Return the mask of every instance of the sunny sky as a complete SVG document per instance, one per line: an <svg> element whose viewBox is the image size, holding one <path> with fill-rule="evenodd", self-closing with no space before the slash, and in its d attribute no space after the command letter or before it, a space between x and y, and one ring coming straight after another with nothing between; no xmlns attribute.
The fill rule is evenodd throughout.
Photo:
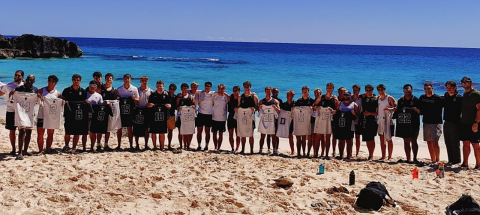
<svg viewBox="0 0 480 215"><path fill-rule="evenodd" d="M179 1L161 1L157 0L133 1L120 0L116 1L95 1L91 0L77 1L14 1L0 0L3 19L0 23L0 34L9 35L17 35L29 33L52 36L77 37L126 38L162 39L175 40L207 40L273 42L334 44L390 45L411 46L462 47L473 47L480 48L480 1L470 0L454 1L432 0L407 0L397 1L391 0L333 1L289 1L283 0L269 1L251 0L235 1L231 0Z"/></svg>

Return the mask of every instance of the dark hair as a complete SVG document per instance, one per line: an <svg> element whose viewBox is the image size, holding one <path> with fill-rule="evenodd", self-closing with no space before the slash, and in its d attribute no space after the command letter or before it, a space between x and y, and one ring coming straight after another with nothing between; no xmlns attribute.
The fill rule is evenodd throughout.
<svg viewBox="0 0 480 215"><path fill-rule="evenodd" d="M403 89L405 89L409 88L413 89L412 85L408 84L405 84L403 87Z"/></svg>
<svg viewBox="0 0 480 215"><path fill-rule="evenodd" d="M251 87L251 83L249 81L246 81L244 82L243 83L244 88L246 86Z"/></svg>
<svg viewBox="0 0 480 215"><path fill-rule="evenodd" d="M75 75L72 75L72 80L75 79L79 78L81 81L82 79L81 75L77 74L73 74Z"/></svg>
<svg viewBox="0 0 480 215"><path fill-rule="evenodd" d="M352 89L355 88L361 89L361 86L358 84L354 84L352 87Z"/></svg>
<svg viewBox="0 0 480 215"><path fill-rule="evenodd" d="M331 82L330 82L326 84L326 87L331 86L334 88L334 84Z"/></svg>
<svg viewBox="0 0 480 215"><path fill-rule="evenodd" d="M378 88L382 89L386 89L386 86L383 84L379 84L378 86L377 84L377 89L380 89Z"/></svg>
<svg viewBox="0 0 480 215"><path fill-rule="evenodd" d="M162 80L158 80L156 83L156 84L160 84L164 85L164 82Z"/></svg>
<svg viewBox="0 0 480 215"><path fill-rule="evenodd" d="M100 77L101 78L102 77L102 73L98 71L95 71L92 76L95 77Z"/></svg>
<svg viewBox="0 0 480 215"><path fill-rule="evenodd" d="M89 82L89 85L93 85L92 84L96 86L97 86L97 83L96 82L92 80L92 81Z"/></svg>
<svg viewBox="0 0 480 215"><path fill-rule="evenodd" d="M128 74L124 74L123 77L124 78L131 78L131 75L127 73Z"/></svg>
<svg viewBox="0 0 480 215"><path fill-rule="evenodd" d="M107 73L105 76L105 80L106 78L111 76L113 80L114 76L112 73Z"/></svg>
<svg viewBox="0 0 480 215"><path fill-rule="evenodd" d="M177 87L176 84L172 83L169 85L169 89L173 87L176 91Z"/></svg>
<svg viewBox="0 0 480 215"><path fill-rule="evenodd" d="M24 71L22 70L18 70L14 73L20 72L22 77L23 80L24 75Z"/></svg>
<svg viewBox="0 0 480 215"><path fill-rule="evenodd" d="M373 89L373 85L369 84L367 84L366 86L365 84L365 89Z"/></svg>
<svg viewBox="0 0 480 215"><path fill-rule="evenodd" d="M305 89L309 91L309 87L307 86L303 86L302 89L302 91Z"/></svg>
<svg viewBox="0 0 480 215"><path fill-rule="evenodd" d="M233 87L233 91L237 90L240 91L240 87L237 85Z"/></svg>
<svg viewBox="0 0 480 215"><path fill-rule="evenodd" d="M205 85L206 86L207 85L212 86L212 83L210 82L205 82L204 86Z"/></svg>
<svg viewBox="0 0 480 215"><path fill-rule="evenodd" d="M273 89L269 86L266 86L265 89L265 91L268 89L272 90Z"/></svg>
<svg viewBox="0 0 480 215"><path fill-rule="evenodd" d="M276 87L275 87L271 90L273 91L277 90L278 91L280 90Z"/></svg>
<svg viewBox="0 0 480 215"><path fill-rule="evenodd" d="M448 84L449 85L452 87L457 88L456 83L455 81L451 80L449 82L448 80L445 84L445 86L446 88Z"/></svg>
<svg viewBox="0 0 480 215"><path fill-rule="evenodd" d="M189 87L190 86L186 83L182 83L181 85L181 89L185 87L188 89Z"/></svg>
<svg viewBox="0 0 480 215"><path fill-rule="evenodd" d="M51 80L56 83L58 82L58 77L54 75L49 75L51 76L48 76L47 80Z"/></svg>
<svg viewBox="0 0 480 215"><path fill-rule="evenodd" d="M433 85L429 82L427 82L424 84L424 88L426 86L432 87L433 89Z"/></svg>

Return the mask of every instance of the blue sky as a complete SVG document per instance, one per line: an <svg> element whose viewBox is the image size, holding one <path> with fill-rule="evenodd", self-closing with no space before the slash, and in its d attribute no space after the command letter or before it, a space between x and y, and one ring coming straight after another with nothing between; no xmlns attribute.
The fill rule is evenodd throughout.
<svg viewBox="0 0 480 215"><path fill-rule="evenodd" d="M480 47L480 1L468 0L459 1L427 0L401 0L313 1L286 1L282 0L272 1L235 1L231 0L203 1L155 1L151 0L139 1L93 1L89 0L79 1L14 1L0 0L3 18L0 24L0 34L9 35L17 35L29 33L53 36L79 37L129 38L188 40L208 40L305 43L419 46L454 47Z"/></svg>

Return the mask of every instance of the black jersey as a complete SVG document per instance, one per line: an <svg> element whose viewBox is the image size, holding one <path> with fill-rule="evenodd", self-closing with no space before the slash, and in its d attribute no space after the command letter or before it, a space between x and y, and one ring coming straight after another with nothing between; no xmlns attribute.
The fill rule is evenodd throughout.
<svg viewBox="0 0 480 215"><path fill-rule="evenodd" d="M90 130L93 134L94 133L106 134L108 126L109 116L113 116L113 114L112 110L108 104L96 104L92 105L92 117L91 121Z"/></svg>
<svg viewBox="0 0 480 215"><path fill-rule="evenodd" d="M447 93L445 93L444 98L444 120L446 121L459 122L461 119L462 97L463 96L457 93L456 93L452 96L451 96Z"/></svg>
<svg viewBox="0 0 480 215"><path fill-rule="evenodd" d="M266 98L264 98L260 101L262 101L262 105L270 106L275 104L275 99L273 98L271 98L270 102L269 100L268 102Z"/></svg>
<svg viewBox="0 0 480 215"><path fill-rule="evenodd" d="M120 114L122 127L128 127L132 126L133 115L133 111L135 106L134 100L130 97L126 98L120 98L119 107L120 105Z"/></svg>
<svg viewBox="0 0 480 215"><path fill-rule="evenodd" d="M286 102L284 102L280 103L280 108L283 110L287 111L291 111L292 107L296 106L295 105L295 103L293 100L292 103L289 104L287 100Z"/></svg>
<svg viewBox="0 0 480 215"><path fill-rule="evenodd" d="M309 97L306 99L305 99L302 97L300 98L295 102L295 106L312 106L314 103L314 99L313 99L310 97Z"/></svg>
<svg viewBox="0 0 480 215"><path fill-rule="evenodd" d="M352 130L352 124L354 119L355 121L355 116L353 115L351 111L338 111L334 116L334 121L335 127L334 138L341 140L349 140L353 138L354 137L354 133Z"/></svg>
<svg viewBox="0 0 480 215"><path fill-rule="evenodd" d="M76 101L71 101L65 104L64 112L65 120L65 131L67 135L88 135L88 123L89 113L92 112L90 104L89 104L84 101L74 102Z"/></svg>
<svg viewBox="0 0 480 215"><path fill-rule="evenodd" d="M155 106L149 109L149 121L150 119L149 126L149 133L167 133L167 119L169 115L169 110L163 105L155 105Z"/></svg>
<svg viewBox="0 0 480 215"><path fill-rule="evenodd" d="M250 94L250 96L246 97L245 94L243 94L239 97L241 97L240 102L240 107L242 108L246 108L255 107L255 100L253 94Z"/></svg>
<svg viewBox="0 0 480 215"><path fill-rule="evenodd" d="M316 105L324 108L328 108L329 107L335 110L336 110L335 99L334 95L333 97L332 95L328 100L325 95L322 95L321 98L321 100L319 104Z"/></svg>
<svg viewBox="0 0 480 215"><path fill-rule="evenodd" d="M145 135L145 130L147 127L147 121L148 113L147 109L140 108L136 108L133 112L133 135L139 137L144 137Z"/></svg>
<svg viewBox="0 0 480 215"><path fill-rule="evenodd" d="M230 114L234 114L235 112L235 108L238 108L239 104L237 99L234 98L234 94L231 94L230 97L230 102L229 100L227 107L228 105L228 113Z"/></svg>
<svg viewBox="0 0 480 215"><path fill-rule="evenodd" d="M378 104L378 96L377 98L374 94L372 97L362 96L361 98L362 108L363 112L367 111L368 112L377 112Z"/></svg>
<svg viewBox="0 0 480 215"><path fill-rule="evenodd" d="M419 131L420 121L420 117L417 112L413 110L414 106L418 108L419 103L419 99L414 96L408 100L402 96L398 101L397 105L397 109L394 113L394 117L396 120L396 132L395 136L405 138L412 138L416 136Z"/></svg>
<svg viewBox="0 0 480 215"><path fill-rule="evenodd" d="M171 102L170 96L169 96L167 91L161 92L163 93L159 93L156 91L150 95L148 99L148 103L152 103L156 105L160 105L171 104L170 102Z"/></svg>
<svg viewBox="0 0 480 215"><path fill-rule="evenodd" d="M189 94L186 99L185 97L184 99L184 97L180 95L179 98L178 107L185 106L192 106L194 104L192 100L192 95Z"/></svg>
<svg viewBox="0 0 480 215"><path fill-rule="evenodd" d="M117 91L112 85L112 87L110 91L108 91L105 87L105 85L102 85L100 88L100 93L104 101L105 100L116 100L118 96Z"/></svg>

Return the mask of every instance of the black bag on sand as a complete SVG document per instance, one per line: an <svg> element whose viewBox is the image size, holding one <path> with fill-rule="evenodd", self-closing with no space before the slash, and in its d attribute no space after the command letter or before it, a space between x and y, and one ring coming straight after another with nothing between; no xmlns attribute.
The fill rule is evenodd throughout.
<svg viewBox="0 0 480 215"><path fill-rule="evenodd" d="M479 205L471 196L463 194L460 198L459 200L449 206L447 206L446 211L447 215L480 215L480 207Z"/></svg>
<svg viewBox="0 0 480 215"><path fill-rule="evenodd" d="M384 200L389 204L393 206L395 206L394 200L391 198L385 186L379 182L371 182L367 184L365 188L363 188L357 196L358 197L356 203L357 206L366 209L372 209L377 211L383 206L384 202ZM387 196L390 198L391 202L385 198Z"/></svg>

